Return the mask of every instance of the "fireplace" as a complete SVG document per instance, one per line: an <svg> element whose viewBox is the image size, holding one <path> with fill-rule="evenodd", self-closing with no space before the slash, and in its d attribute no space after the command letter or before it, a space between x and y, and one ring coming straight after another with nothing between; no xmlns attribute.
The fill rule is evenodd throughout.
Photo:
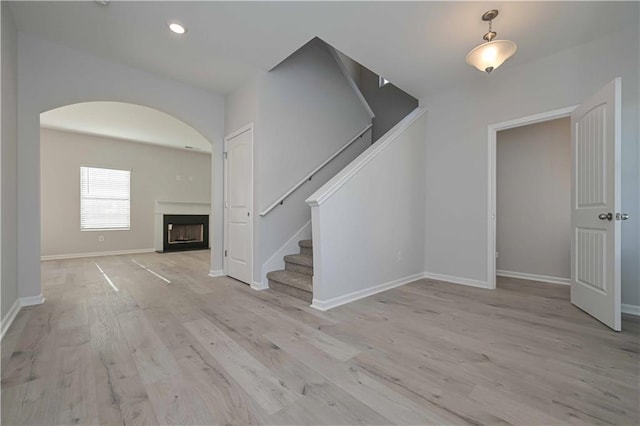
<svg viewBox="0 0 640 426"><path fill-rule="evenodd" d="M209 233L208 227L209 219L209 215L163 215L163 252L208 249L209 245L208 237Z"/></svg>

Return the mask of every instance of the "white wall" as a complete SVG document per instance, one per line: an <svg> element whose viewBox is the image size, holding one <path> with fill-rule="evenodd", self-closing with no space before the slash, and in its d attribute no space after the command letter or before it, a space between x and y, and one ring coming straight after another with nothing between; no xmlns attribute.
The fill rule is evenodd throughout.
<svg viewBox="0 0 640 426"><path fill-rule="evenodd" d="M260 75L249 81L243 86L225 97L225 136L230 134L251 123L254 123L254 133L258 125L258 103L260 87Z"/></svg>
<svg viewBox="0 0 640 426"><path fill-rule="evenodd" d="M40 171L39 113L73 103L92 101L118 101L144 105L167 113L185 122L197 130L213 144L212 169L212 206L213 212L211 220L212 269L222 269L222 146L224 119L224 98L212 92L104 60L42 39L20 33L18 37L18 136L18 230L22 242L18 247L18 271L20 296L35 296L40 294Z"/></svg>
<svg viewBox="0 0 640 426"><path fill-rule="evenodd" d="M312 205L314 248L314 298L313 305L320 309L326 309L401 284L424 277L425 171L424 165L425 149L426 116L422 110L416 110L383 138L365 152L307 200Z"/></svg>
<svg viewBox="0 0 640 426"><path fill-rule="evenodd" d="M566 279L570 278L570 245L571 213L570 208L571 186L571 136L570 117L539 123L497 132L496 226L497 270Z"/></svg>
<svg viewBox="0 0 640 426"><path fill-rule="evenodd" d="M0 253L1 257L0 268L1 292L1 316L3 320L18 297L17 230L18 217L17 212L17 69L18 62L16 29L7 2L1 2L1 68L0 72L1 80L1 119L0 123L1 133L0 165L1 211L0 228L1 242ZM4 322L1 329L5 330Z"/></svg>
<svg viewBox="0 0 640 426"><path fill-rule="evenodd" d="M488 125L578 104L618 76L622 76L622 198L623 210L631 215L631 219L623 223L622 252L622 303L640 305L640 236L638 222L640 218L639 196L638 107L639 77L639 36L637 27L510 69L501 67L489 76L469 68L474 78L467 84L420 101L429 111L429 123L427 133L427 168L426 254L425 261L428 272L483 281L487 281L487 200L488 186L487 169Z"/></svg>
<svg viewBox="0 0 640 426"><path fill-rule="evenodd" d="M207 154L97 136L46 129L41 129L41 210L42 228L41 255L45 256L145 249L155 249L155 201L182 201L210 203L211 187L211 156ZM80 211L79 168L85 166L131 170L131 229L124 231L80 231ZM97 241L100 235L104 237L104 242Z"/></svg>
<svg viewBox="0 0 640 426"><path fill-rule="evenodd" d="M310 210L303 200L370 145L370 132L355 143L324 169L265 217L257 215L372 122L367 111L323 42L316 39L306 45L269 72L260 74L242 88L227 97L226 134L230 133L250 122L254 122L254 281L263 284L262 266L270 257L310 220Z"/></svg>

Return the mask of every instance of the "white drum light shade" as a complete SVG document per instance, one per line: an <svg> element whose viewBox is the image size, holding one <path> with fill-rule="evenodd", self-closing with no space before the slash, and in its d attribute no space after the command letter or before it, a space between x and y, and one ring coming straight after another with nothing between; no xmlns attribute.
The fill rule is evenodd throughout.
<svg viewBox="0 0 640 426"><path fill-rule="evenodd" d="M516 52L518 46L513 41L507 40L494 40L480 45L471 50L467 55L466 61L469 65L473 66L479 70L489 73L500 66Z"/></svg>

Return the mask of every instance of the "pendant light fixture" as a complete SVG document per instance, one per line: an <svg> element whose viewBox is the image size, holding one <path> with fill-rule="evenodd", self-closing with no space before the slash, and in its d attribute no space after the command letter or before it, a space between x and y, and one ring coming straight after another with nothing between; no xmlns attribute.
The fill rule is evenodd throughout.
<svg viewBox="0 0 640 426"><path fill-rule="evenodd" d="M501 65L516 52L517 46L513 41L507 40L494 40L497 35L492 29L492 20L498 16L498 10L489 10L482 15L482 20L489 23L489 31L483 37L485 43L481 44L473 49L467 54L466 61L469 65L473 66L479 70L490 73Z"/></svg>

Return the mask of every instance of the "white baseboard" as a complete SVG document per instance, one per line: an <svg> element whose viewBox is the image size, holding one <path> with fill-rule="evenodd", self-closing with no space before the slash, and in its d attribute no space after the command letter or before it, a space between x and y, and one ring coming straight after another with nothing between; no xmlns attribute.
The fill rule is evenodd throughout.
<svg viewBox="0 0 640 426"><path fill-rule="evenodd" d="M424 277L430 279L452 283L465 285L475 287L481 288L488 289L488 284L486 281L482 281L468 278L453 276L446 275L428 272L424 272Z"/></svg>
<svg viewBox="0 0 640 426"><path fill-rule="evenodd" d="M21 308L20 300L18 297L14 302L10 309L7 313L2 319L0 339L2 339L17 315Z"/></svg>
<svg viewBox="0 0 640 426"><path fill-rule="evenodd" d="M92 257L97 257L117 255L133 254L137 254L154 252L157 250L154 248L148 248L144 249L136 249L128 250L112 251L102 252L80 253L71 254L51 255L41 256L41 261L56 260L70 259Z"/></svg>
<svg viewBox="0 0 640 426"><path fill-rule="evenodd" d="M33 306L34 305L39 305L45 302L45 299L42 294L38 294L40 295L27 297L23 297L19 298L21 307Z"/></svg>
<svg viewBox="0 0 640 426"><path fill-rule="evenodd" d="M225 276L225 274L223 270L210 270L208 274L208 276L213 277L218 277Z"/></svg>
<svg viewBox="0 0 640 426"><path fill-rule="evenodd" d="M637 305L623 304L622 303L621 308L622 313L628 314L631 315L640 316L640 306Z"/></svg>
<svg viewBox="0 0 640 426"><path fill-rule="evenodd" d="M37 296L26 297L22 297L15 300L9 311L2 320L1 326L1 330L0 339L2 339L9 328L22 307L37 305L44 303L45 299L41 294Z"/></svg>
<svg viewBox="0 0 640 426"><path fill-rule="evenodd" d="M497 270L495 275L500 276L514 278L529 280L537 281L556 284L568 285L572 284L569 278L565 278L549 276L536 274L524 273L511 271L501 270Z"/></svg>
<svg viewBox="0 0 640 426"><path fill-rule="evenodd" d="M300 240L311 239L312 234L311 221L308 221L285 243L275 252L270 257L263 265L261 269L261 278L263 283L269 283L266 277L267 273L272 271L284 269L285 265L283 258L287 255L299 253L299 248L298 243ZM263 288L268 288L268 284L267 285Z"/></svg>
<svg viewBox="0 0 640 426"><path fill-rule="evenodd" d="M264 284L260 282L254 281L253 281L250 287L254 290L259 290L257 291L265 290L269 288L268 284Z"/></svg>
<svg viewBox="0 0 640 426"><path fill-rule="evenodd" d="M324 301L320 300L314 298L312 302L311 307L321 311L325 311L378 293L395 288L414 281L424 278L424 273L418 273L382 284L354 292Z"/></svg>

